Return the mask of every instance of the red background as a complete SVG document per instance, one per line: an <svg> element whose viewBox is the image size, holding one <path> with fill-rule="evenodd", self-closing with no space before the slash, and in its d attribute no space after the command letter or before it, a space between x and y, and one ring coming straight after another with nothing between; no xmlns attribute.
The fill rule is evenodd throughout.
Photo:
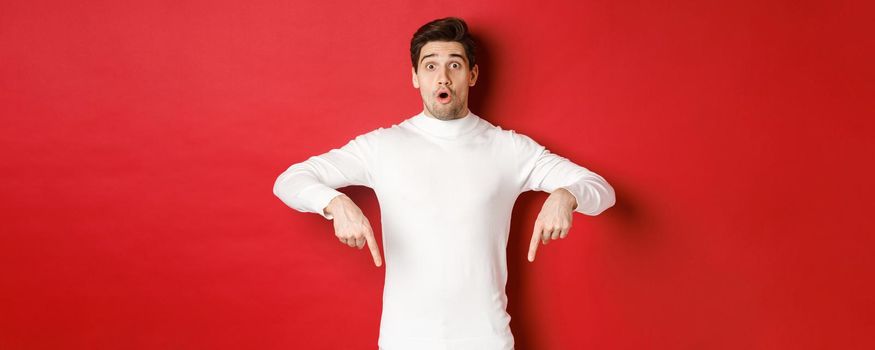
<svg viewBox="0 0 875 350"><path fill-rule="evenodd" d="M472 91L471 111L498 125L527 134L553 151L603 175L617 190L617 206L594 218L576 213L569 238L540 248L534 264L525 259L531 228L547 193L525 192L515 206L509 249L509 309L518 349L869 349L875 347L872 181L875 53L871 6L841 1L738 1L580 2L426 1L365 3L166 1L118 2L9 1L0 6L0 103L2 115L0 178L0 349L376 349L384 269L375 267L367 250L355 250L337 242L330 220L286 208L271 192L274 180L287 166L341 145L358 134L396 123L422 110L420 97L410 82L409 40L416 27L449 14L464 17L482 44L481 79ZM363 209L379 234L379 207L372 190L362 187L343 188Z"/></svg>

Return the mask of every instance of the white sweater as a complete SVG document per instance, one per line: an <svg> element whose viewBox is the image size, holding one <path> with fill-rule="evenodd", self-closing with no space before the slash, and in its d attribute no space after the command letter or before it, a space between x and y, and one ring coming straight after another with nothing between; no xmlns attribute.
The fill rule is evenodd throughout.
<svg viewBox="0 0 875 350"><path fill-rule="evenodd" d="M388 128L380 128L356 137L345 145L291 166L276 179L273 191L286 205L300 212L317 213L330 220L332 216L323 211L331 199L340 194L336 189L351 185L362 185L374 189L381 209L383 258L386 269L381 324L378 344L381 350L506 350L513 349L514 341L509 325L505 287L507 278L506 251L512 207L521 192L532 190L548 192L564 187L574 195L578 204L575 211L594 217L615 203L614 190L601 176L549 151L529 137L494 125L472 113L460 119L444 121L420 113Z"/></svg>

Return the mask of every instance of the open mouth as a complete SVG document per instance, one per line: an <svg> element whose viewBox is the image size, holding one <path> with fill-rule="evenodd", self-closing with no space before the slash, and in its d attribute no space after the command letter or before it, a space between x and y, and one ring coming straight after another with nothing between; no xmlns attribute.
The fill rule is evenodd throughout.
<svg viewBox="0 0 875 350"><path fill-rule="evenodd" d="M437 96L437 98L438 102L446 104L447 103L451 102L451 95L447 92L440 92Z"/></svg>

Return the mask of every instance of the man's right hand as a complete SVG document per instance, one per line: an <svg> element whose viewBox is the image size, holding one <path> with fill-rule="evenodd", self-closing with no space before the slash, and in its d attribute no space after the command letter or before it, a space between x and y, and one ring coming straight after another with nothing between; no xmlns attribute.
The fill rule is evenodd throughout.
<svg viewBox="0 0 875 350"><path fill-rule="evenodd" d="M348 196L342 194L333 198L324 209L324 212L333 216L335 234L343 244L360 249L361 250L366 242L377 267L382 266L382 261L379 249L373 231L369 222L360 209Z"/></svg>

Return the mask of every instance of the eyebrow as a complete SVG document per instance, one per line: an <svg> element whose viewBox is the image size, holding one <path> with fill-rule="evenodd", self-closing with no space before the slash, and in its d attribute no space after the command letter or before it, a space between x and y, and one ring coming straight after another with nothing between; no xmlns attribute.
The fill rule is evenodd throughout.
<svg viewBox="0 0 875 350"><path fill-rule="evenodd" d="M450 57L456 57L460 58L465 62L467 63L466 57L456 53L449 54ZM425 59L430 57L437 56L437 54L436 53L432 53L426 55L421 58L420 63L425 60Z"/></svg>

